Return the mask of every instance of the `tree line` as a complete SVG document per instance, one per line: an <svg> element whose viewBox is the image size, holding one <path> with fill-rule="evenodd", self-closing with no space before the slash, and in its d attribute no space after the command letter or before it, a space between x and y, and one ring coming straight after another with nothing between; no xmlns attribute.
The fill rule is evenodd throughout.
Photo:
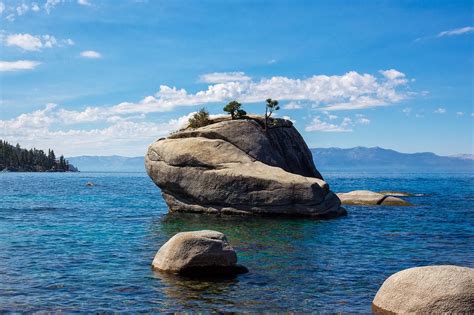
<svg viewBox="0 0 474 315"><path fill-rule="evenodd" d="M43 172L50 171L60 172L71 171L77 171L77 169L66 160L62 154L58 159L53 150L49 149L47 153L42 150L38 150L35 148L29 150L21 148L19 144L14 146L3 140L0 140L0 170L11 171Z"/></svg>

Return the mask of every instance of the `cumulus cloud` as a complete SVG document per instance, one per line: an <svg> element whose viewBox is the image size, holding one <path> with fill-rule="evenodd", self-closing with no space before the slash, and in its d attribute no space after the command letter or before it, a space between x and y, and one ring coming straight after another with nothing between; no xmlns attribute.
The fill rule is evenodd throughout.
<svg viewBox="0 0 474 315"><path fill-rule="evenodd" d="M137 103L123 103L116 106L115 110L122 112L160 112L169 111L180 106L198 105L211 103L224 102L235 99L239 101L248 103L261 102L270 97L283 101L308 101L319 106L325 111L363 109L381 106L388 106L408 98L409 94L401 89L408 83L402 73L391 77L387 73L382 80L370 74L362 74L352 71L342 75L317 75L304 79L294 79L278 76L258 81L249 80L243 81L234 81L210 85L206 90L202 90L195 93L189 93L184 89L162 85L156 94L145 98Z"/></svg>
<svg viewBox="0 0 474 315"><path fill-rule="evenodd" d="M330 114L326 112L326 117L317 116L313 118L310 124L305 127L305 131L310 132L316 131L319 132L353 132L353 127L357 125L366 125L370 124L370 120L362 114L356 114L355 118L345 117L338 123L334 122L330 122L326 121L328 119L333 121L339 117Z"/></svg>
<svg viewBox="0 0 474 315"><path fill-rule="evenodd" d="M441 107L437 108L435 111L434 109L434 113L438 114L442 114L446 113L446 109Z"/></svg>
<svg viewBox="0 0 474 315"><path fill-rule="evenodd" d="M114 154L137 155L144 154L148 144L160 137L168 134L172 131L177 130L186 124L191 114L161 122L152 122L120 120L102 128L82 129L74 129L52 130L51 126L58 126L61 122L61 116L56 104L48 104L42 109L22 115L10 120L0 120L0 138L4 139L13 143L19 142L26 147L46 148L51 147L57 148L61 153L69 156L85 154Z"/></svg>
<svg viewBox="0 0 474 315"><path fill-rule="evenodd" d="M85 58L93 59L97 59L102 58L102 55L98 52L91 50L87 50L89 51L84 51L80 53L81 56Z"/></svg>
<svg viewBox="0 0 474 315"><path fill-rule="evenodd" d="M200 82L209 83L220 83L231 82L248 81L252 79L243 72L213 72L215 73L210 73L201 75L199 79Z"/></svg>
<svg viewBox="0 0 474 315"><path fill-rule="evenodd" d="M113 143L121 143L135 144L144 147L155 138L178 128L178 122L186 121L188 116L166 122L148 122L145 117L151 113L169 112L179 107L203 105L221 104L235 99L243 103L263 102L269 97L285 102L297 104L303 107L309 104L316 104L322 113L314 118L304 130L327 132L351 132L355 125L367 125L371 121L362 115L341 118L329 112L338 109L356 109L390 105L408 97L403 89L407 82L404 73L388 70L380 75L360 74L353 71L340 75L315 75L309 78L299 79L278 76L256 80L229 81L210 85L205 89L190 93L184 89L162 85L156 93L136 102L124 102L110 106L89 106L79 110L69 110L50 104L41 110L21 115L13 119L0 121L0 130L6 130L10 142L33 143L33 137L40 139L51 139L52 143L87 143L87 147L73 146L67 150L84 150L99 147L111 147ZM40 63L28 65L32 69ZM103 126L97 129L90 126ZM0 64L0 69L7 66ZM15 68L21 68L19 63ZM125 139L120 142L118 138Z"/></svg>
<svg viewBox="0 0 474 315"><path fill-rule="evenodd" d="M0 15L4 13L3 12L5 11L5 6L3 2L0 2Z"/></svg>
<svg viewBox="0 0 474 315"><path fill-rule="evenodd" d="M69 45L73 45L74 43L71 39L57 40L54 36L48 35L37 35L37 36L25 33L26 34L10 34L5 37L4 41L5 45L18 47L24 50L29 51L39 51L44 48L52 48L56 46Z"/></svg>
<svg viewBox="0 0 474 315"><path fill-rule="evenodd" d="M452 36L467 34L472 33L474 32L474 27L470 26L466 26L468 27L464 27L450 30L441 32L437 35L437 37L441 37Z"/></svg>
<svg viewBox="0 0 474 315"><path fill-rule="evenodd" d="M27 60L19 60L17 61L0 61L0 72L14 71L25 70L31 70L37 67L37 66L41 64L40 62Z"/></svg>
<svg viewBox="0 0 474 315"><path fill-rule="evenodd" d="M81 5L89 6L92 4L88 1L90 0L78 0L77 3Z"/></svg>
<svg viewBox="0 0 474 315"><path fill-rule="evenodd" d="M351 127L350 126L352 122L352 121L349 117L344 118L342 122L338 125L321 120L321 116L318 116L314 117L310 124L305 127L305 131L310 132L314 131L325 132L351 132L353 131Z"/></svg>
<svg viewBox="0 0 474 315"><path fill-rule="evenodd" d="M461 111L455 113L457 114L455 115L459 116L463 116L464 114L464 112L459 112Z"/></svg>

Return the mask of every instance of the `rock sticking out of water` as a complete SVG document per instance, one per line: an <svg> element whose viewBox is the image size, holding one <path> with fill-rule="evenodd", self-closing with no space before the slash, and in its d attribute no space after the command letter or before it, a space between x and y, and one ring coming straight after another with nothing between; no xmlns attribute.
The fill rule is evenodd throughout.
<svg viewBox="0 0 474 315"><path fill-rule="evenodd" d="M410 203L400 198L391 195L374 192L366 190L357 190L346 193L338 193L337 195L341 201L342 205L378 205L401 206L410 206Z"/></svg>
<svg viewBox="0 0 474 315"><path fill-rule="evenodd" d="M197 129L187 129L174 134L165 139L160 139L149 146L145 159L146 168L149 175L161 191L171 212L184 212L246 215L244 214L307 216L319 218L329 218L345 215L347 211L340 206L340 201L325 182L313 163L311 152L301 136L289 120L274 119L266 131L263 127L263 118L256 117L249 119L220 121Z"/></svg>
<svg viewBox="0 0 474 315"><path fill-rule="evenodd" d="M411 268L396 273L389 277L383 284L377 293L373 301L372 306L374 313L379 314L474 314L474 269L470 268L448 265L441 265L439 266L431 266Z"/></svg>
<svg viewBox="0 0 474 315"><path fill-rule="evenodd" d="M182 232L175 235L162 246L157 253L152 263L152 267L156 270L194 277L203 277L216 276L235 275L248 272L247 268L237 264L237 255L235 251L229 244L225 235L216 231L206 230L198 231Z"/></svg>

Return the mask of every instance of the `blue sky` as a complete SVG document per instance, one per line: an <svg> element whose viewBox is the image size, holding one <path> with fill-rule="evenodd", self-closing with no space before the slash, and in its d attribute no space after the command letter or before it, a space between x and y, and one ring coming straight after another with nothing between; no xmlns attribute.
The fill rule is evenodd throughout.
<svg viewBox="0 0 474 315"><path fill-rule="evenodd" d="M263 113L265 98L278 98L283 106L277 116L292 118L310 147L380 146L406 152L430 151L444 155L473 152L473 49L474 29L472 1L140 1L60 0L14 1L0 0L0 97L0 138L28 147L51 148L67 156L87 154L100 155L116 154L134 156L143 155L148 144L185 124L190 113L204 106L213 114L221 114L223 104L237 98L249 113Z"/></svg>

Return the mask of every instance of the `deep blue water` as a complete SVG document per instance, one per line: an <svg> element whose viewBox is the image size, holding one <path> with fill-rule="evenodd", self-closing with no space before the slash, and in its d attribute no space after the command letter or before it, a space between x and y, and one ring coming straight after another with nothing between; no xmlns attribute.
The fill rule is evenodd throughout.
<svg viewBox="0 0 474 315"><path fill-rule="evenodd" d="M134 312L197 311L293 311L370 312L371 302L380 285L391 274L407 267L436 264L474 265L474 174L415 174L325 173L325 178L333 190L339 192L357 189L384 190L401 190L424 195L407 199L416 205L412 207L347 207L350 215L335 220L285 219L199 216L195 215L169 215L158 190L145 173L66 173L0 173L0 311L117 311ZM155 274L150 267L154 254L165 241L178 231L212 229L224 232L238 253L239 262L247 266L251 272L235 279L216 282L202 282ZM87 181L97 183L94 187L85 187Z"/></svg>

